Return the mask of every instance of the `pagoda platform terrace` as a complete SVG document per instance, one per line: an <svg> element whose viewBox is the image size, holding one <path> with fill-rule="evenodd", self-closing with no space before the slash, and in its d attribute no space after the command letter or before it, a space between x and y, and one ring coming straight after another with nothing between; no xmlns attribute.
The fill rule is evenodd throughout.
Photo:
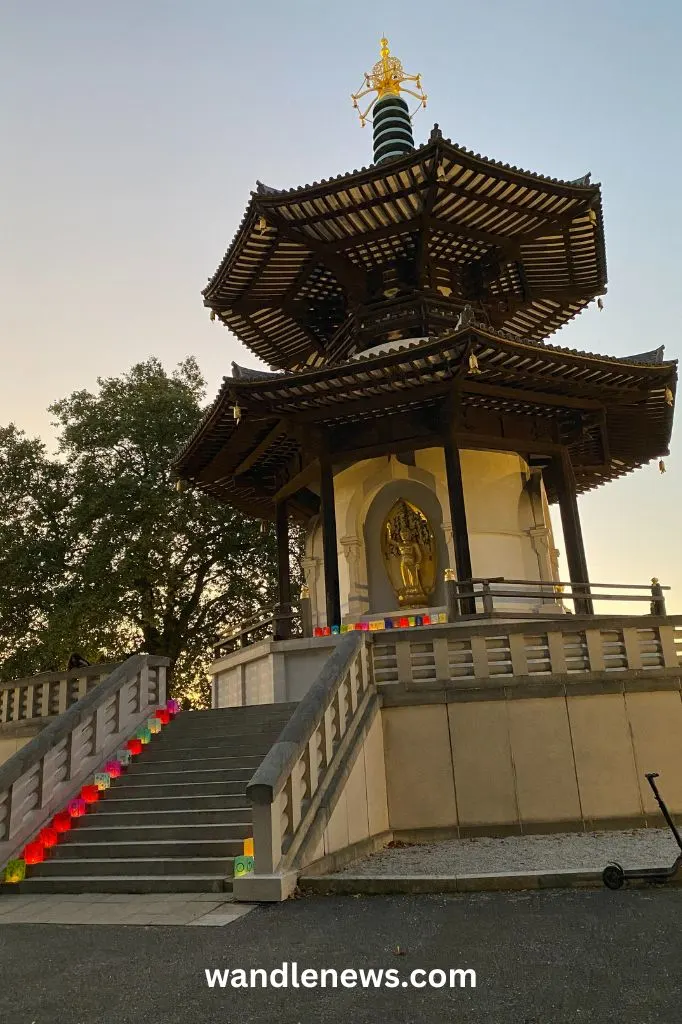
<svg viewBox="0 0 682 1024"><path fill-rule="evenodd" d="M653 670L659 683L668 674L679 680L682 657L682 616L650 615L580 615L568 614L526 615L493 611L445 623L401 629L373 629L363 633L369 644L372 682L385 700L411 703L446 699L471 699L472 689L490 694L512 686L514 694L523 696L581 692L608 693L646 688ZM312 686L327 659L345 634L314 637L302 637L279 641L267 639L217 658L209 670L212 677L212 707L300 701Z"/></svg>

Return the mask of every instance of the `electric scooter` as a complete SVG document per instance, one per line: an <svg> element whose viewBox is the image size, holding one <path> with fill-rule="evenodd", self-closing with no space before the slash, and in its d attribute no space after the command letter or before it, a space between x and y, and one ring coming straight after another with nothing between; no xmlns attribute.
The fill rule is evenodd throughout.
<svg viewBox="0 0 682 1024"><path fill-rule="evenodd" d="M682 879L682 852L670 868L625 869L617 862L610 863L604 870L602 874L602 879L606 887L613 890L620 889L627 880L638 880L647 881L654 884L664 884L674 877L680 869ZM654 772L645 776L651 787L655 798L680 850L682 850L682 838L671 816L654 780L660 776Z"/></svg>

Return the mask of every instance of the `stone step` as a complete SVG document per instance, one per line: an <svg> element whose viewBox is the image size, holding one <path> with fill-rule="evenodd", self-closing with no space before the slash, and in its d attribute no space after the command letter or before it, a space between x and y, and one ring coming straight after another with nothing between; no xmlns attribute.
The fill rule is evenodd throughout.
<svg viewBox="0 0 682 1024"><path fill-rule="evenodd" d="M236 766L244 766L255 770L263 759L263 755L259 753L232 753L226 745L210 746L203 743L187 747L168 742L160 742L148 745L144 753L135 758L134 764L150 764L171 759L177 761L191 761L197 759L206 759L221 758L227 763L232 763Z"/></svg>
<svg viewBox="0 0 682 1024"><path fill-rule="evenodd" d="M275 702L233 707L229 707L183 712L173 721L180 722L190 719L195 720L217 720L221 718L232 720L246 720L250 717L266 714L277 714L290 716L298 705L297 702Z"/></svg>
<svg viewBox="0 0 682 1024"><path fill-rule="evenodd" d="M76 844L149 841L183 841L206 840L226 841L239 840L241 847L244 838L252 835L252 825L240 811L243 820L232 819L227 823L188 824L144 824L122 825L113 823L98 827L83 828L79 825L61 841L65 844L72 842ZM91 819L92 826L98 825L95 820Z"/></svg>
<svg viewBox="0 0 682 1024"><path fill-rule="evenodd" d="M78 829L94 827L101 828L124 826L131 827L140 825L144 826L161 825L167 826L186 825L193 827L192 822L196 825L222 825L236 821L235 813L241 818L246 813L250 816L251 812L245 799L240 807L203 807L197 808L193 802L186 808L177 808L163 804L163 809L148 809L137 807L134 801L132 808L128 802L121 802L121 806L112 813L105 812L103 808L96 814L89 815L79 820Z"/></svg>
<svg viewBox="0 0 682 1024"><path fill-rule="evenodd" d="M193 875L160 875L98 876L94 875L55 877L32 877L19 884L0 884L0 890L12 895L25 894L127 893L134 894L159 893L232 892L232 879L210 874L195 874Z"/></svg>
<svg viewBox="0 0 682 1024"><path fill-rule="evenodd" d="M216 781L192 782L179 782L167 783L165 774L162 780L142 775L123 783L120 779L108 792L107 797L102 797L102 806L112 798L119 799L164 796L229 796L231 792L229 782Z"/></svg>
<svg viewBox="0 0 682 1024"><path fill-rule="evenodd" d="M125 775L127 779L133 778L143 774L147 775L164 773L187 774L204 771L226 777L240 777L249 778L254 773L255 768L238 764L234 758L227 759L223 757L209 758L195 758L187 761L173 759L172 750L168 750L165 755L168 759L159 759L133 762L126 770Z"/></svg>
<svg viewBox="0 0 682 1024"><path fill-rule="evenodd" d="M244 796L244 786L239 790L239 784L227 784L232 787L228 795L186 796L179 796L129 797L118 799L107 795L99 802L95 811L91 813L96 817L100 808L110 814L127 811L134 811L143 812L147 811L196 810L220 810L230 808L230 796Z"/></svg>
<svg viewBox="0 0 682 1024"><path fill-rule="evenodd" d="M200 840L193 836L184 840L167 840L152 838L95 842L87 841L83 835L59 844L50 855L50 863L65 860L121 860L130 858L137 859L196 859L215 858L230 859L243 854L243 839L250 835L250 826L246 825L239 830L242 834L231 839L212 839Z"/></svg>
<svg viewBox="0 0 682 1024"><path fill-rule="evenodd" d="M30 866L30 878L37 878L78 876L83 877L94 876L101 877L111 875L117 876L196 875L212 875L217 878L231 878L233 874L233 857L217 857L139 858L135 857L109 858L93 858L69 859L61 857L53 857L41 863Z"/></svg>
<svg viewBox="0 0 682 1024"><path fill-rule="evenodd" d="M177 766L171 765L168 770L157 771L155 766L151 766L145 771L138 771L126 774L126 785L135 787L137 778L141 780L140 784L157 784L171 786L176 783L185 783L220 782L231 788L227 792L245 792L247 785L255 772L248 770L243 770L239 772L222 769L212 769L208 768L183 770ZM115 797L117 789L115 784L99 799L104 800Z"/></svg>

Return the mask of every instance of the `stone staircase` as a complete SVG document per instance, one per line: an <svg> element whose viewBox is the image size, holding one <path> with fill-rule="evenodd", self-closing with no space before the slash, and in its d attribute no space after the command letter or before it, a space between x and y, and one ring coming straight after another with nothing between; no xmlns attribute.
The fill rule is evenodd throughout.
<svg viewBox="0 0 682 1024"><path fill-rule="evenodd" d="M271 704L238 708L182 713L153 740L85 817L75 820L73 829L51 852L46 862L28 868L26 880L12 890L33 893L124 893L232 891L233 859L243 851L243 839L252 835L251 810L246 797L246 785L290 717L296 704Z"/></svg>

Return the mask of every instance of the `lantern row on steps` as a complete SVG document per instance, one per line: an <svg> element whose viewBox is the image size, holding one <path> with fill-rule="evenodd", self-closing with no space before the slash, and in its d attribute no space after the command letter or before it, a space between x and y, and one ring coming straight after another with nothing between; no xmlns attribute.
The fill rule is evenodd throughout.
<svg viewBox="0 0 682 1024"><path fill-rule="evenodd" d="M348 624L319 627L314 628L313 633L315 637L342 634L356 630L365 631L372 631L397 628L407 628L411 627L447 623L447 613L443 612L438 613L391 617L364 621Z"/></svg>
<svg viewBox="0 0 682 1024"><path fill-rule="evenodd" d="M103 770L95 774L93 782L82 787L79 796L71 800L65 809L55 814L50 823L42 828L33 840L25 846L22 857L9 861L2 875L2 880L7 883L19 883L25 879L26 866L42 863L45 859L46 852L56 846L62 836L71 830L73 819L85 816L89 807L98 802L101 792L110 788L111 780L121 777L124 768L130 764L133 757L142 752L146 744L150 742L152 736L160 732L164 725L168 725L181 709L177 700L169 699L164 707L159 708L113 758L106 762Z"/></svg>

